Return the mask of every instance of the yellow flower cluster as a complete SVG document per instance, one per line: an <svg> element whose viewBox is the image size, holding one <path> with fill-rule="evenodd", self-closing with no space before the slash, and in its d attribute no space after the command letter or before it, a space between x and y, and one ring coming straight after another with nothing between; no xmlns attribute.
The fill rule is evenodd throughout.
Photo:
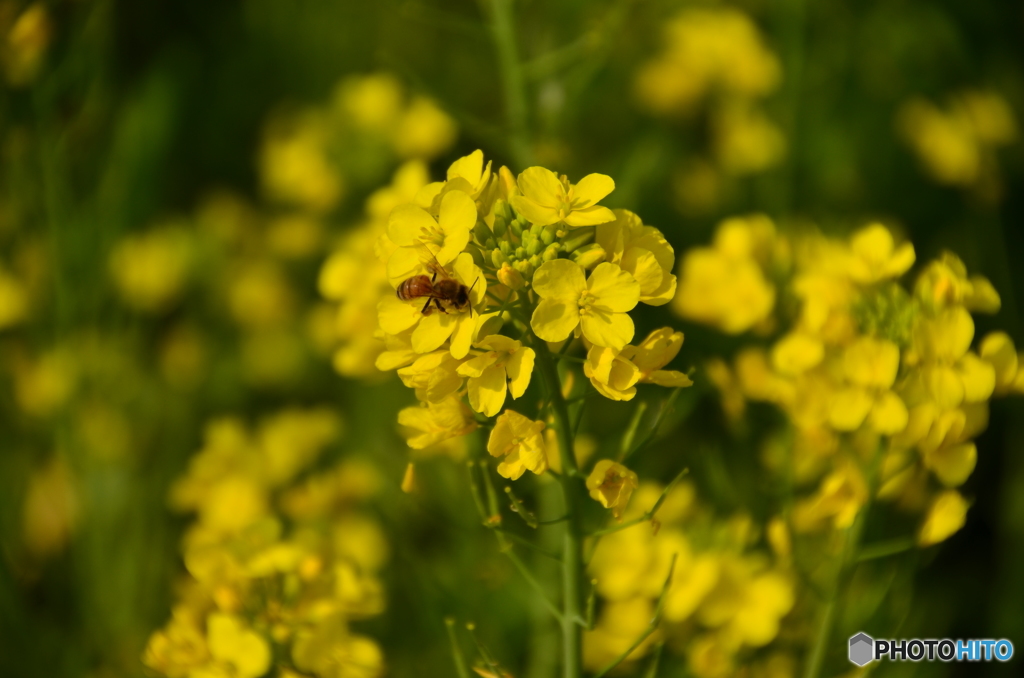
<svg viewBox="0 0 1024 678"><path fill-rule="evenodd" d="M369 182L372 186L389 164L381 163L384 158L430 159L445 151L455 140L457 128L454 122L429 99L419 96L408 96L399 81L389 73L350 77L340 82L329 105L294 111L281 111L268 122L260 154L260 172L264 191L269 201L315 213L326 213L337 207L346 190L348 182Z"/></svg>
<svg viewBox="0 0 1024 678"><path fill-rule="evenodd" d="M643 106L655 114L666 116L692 115L702 103L707 102L712 130L712 154L718 167L729 176L760 172L777 163L785 153L785 140L779 129L761 110L758 102L776 89L781 79L779 60L766 45L758 28L749 16L733 7L686 7L665 24L663 49L637 72L635 84L636 93ZM682 171L681 182L686 192L706 194L718 181L713 168L695 161Z"/></svg>
<svg viewBox="0 0 1024 678"><path fill-rule="evenodd" d="M372 469L352 460L311 475L307 470L340 435L340 422L328 409L285 410L263 420L253 432L236 419L221 419L208 424L203 447L171 490L171 504L175 509L197 514L182 543L187 574L167 625L150 636L143 660L148 668L170 678L256 678L276 667L278 675L311 675L323 678L372 678L382 673L383 657L374 641L349 629L349 622L380 613L384 602L376 573L387 559L387 546L376 523L358 511L358 504L373 494L378 481Z"/></svg>
<svg viewBox="0 0 1024 678"><path fill-rule="evenodd" d="M812 233L790 236L778 235L765 218L724 221L716 234L714 247L694 251L683 262L676 309L685 317L735 334L751 328L778 333L769 348L742 348L731 368L718 359L708 366L708 374L722 392L725 409L734 418L742 414L746 400L767 401L784 410L792 428L766 449L766 460L777 469L790 468L800 486L817 488L797 500L790 520L796 532L849 528L872 497L895 502L904 510L926 513L918 539L923 545L943 540L962 526L967 502L955 491L973 471L978 453L972 440L987 424L989 399L995 394L1020 389L1017 352L1008 336L997 332L982 339L978 352L971 349L975 333L972 312L993 313L999 309L999 296L985 277L968 275L962 261L948 253L924 267L911 291L896 282L916 261L911 243L898 244L888 229L876 223L861 229L846 242ZM784 307L774 306L775 288L772 279L793 303Z"/></svg>
<svg viewBox="0 0 1024 678"><path fill-rule="evenodd" d="M944 110L924 98L914 98L904 103L898 112L897 123L900 134L915 153L926 172L938 183L965 187L977 187L986 192L998 191L999 175L995 152L998 148L1016 141L1018 133L1016 121L1010 105L998 94L990 91L967 90L950 95L948 104Z"/></svg>
<svg viewBox="0 0 1024 678"><path fill-rule="evenodd" d="M677 354L684 338L666 327L633 347L634 325L629 313L641 302L659 306L671 300L676 287L673 250L660 232L625 210L612 210L599 204L615 187L611 177L592 173L575 184L543 167L530 167L516 178L504 167L495 172L479 150L451 164L446 181L422 184L401 176L374 205L391 207L385 230L376 225L379 267L362 289L349 291L367 268L370 228L328 260L321 277L321 289L345 309L359 307L360 320L372 298L376 300L380 339L375 364L382 370L396 370L405 385L414 390L420 405L403 410L398 416L411 448L423 449L469 433L479 426L474 413L490 418L500 414L509 399L520 399L531 384L539 342L563 343L580 337L590 348L583 370L597 390L611 399L629 400L639 381L677 387L691 384L686 374L663 369ZM549 466L540 431L544 426L507 409L494 426L488 450L504 459L497 469L506 477L517 478L527 469L540 474Z"/></svg>
<svg viewBox="0 0 1024 678"><path fill-rule="evenodd" d="M672 577L661 601L663 625L629 656L629 661L640 658L661 638L687 656L690 673L701 678L735 675L739 667L765 661L794 661L786 655L754 656L752 651L769 645L779 634L781 621L795 605L795 584L782 553L776 558L751 546L757 540L749 519L720 520L697 503L693 486L683 483L668 491L658 513L659 529L645 521L600 538L590 565L598 593L605 599L598 625L584 637L584 660L589 667L599 670L626 651L649 625L673 562ZM627 519L640 517L655 504L663 490L658 485L643 483L636 492L636 499L623 516Z"/></svg>

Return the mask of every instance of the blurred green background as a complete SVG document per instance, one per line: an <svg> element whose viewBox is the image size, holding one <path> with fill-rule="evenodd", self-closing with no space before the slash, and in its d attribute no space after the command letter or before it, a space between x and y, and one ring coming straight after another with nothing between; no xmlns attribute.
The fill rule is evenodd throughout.
<svg viewBox="0 0 1024 678"><path fill-rule="evenodd" d="M360 626L382 644L390 675L450 675L443 616L480 620L500 609L518 635L480 629L496 653L515 657L534 609L516 588L501 585L510 569L479 529L458 468L430 464L423 479L463 499L427 498L422 506L396 491L408 455L394 428L395 403L411 397L392 382L365 383L337 376L327 355L310 350L294 378L253 385L234 361L239 335L205 284L193 284L176 307L157 315L138 314L119 300L107 268L111 251L124 236L170 220L189 220L209 194L226 190L259 204L261 139L273 112L325 102L343 77L386 71L445 110L459 126L458 141L430 164L437 178L452 160L476 149L518 171L505 114L496 50L485 7L469 1L192 0L0 2L6 84L0 96L0 268L22 281L28 301L20 319L0 329L0 676L130 676L144 674L140 658L148 635L167 619L185 519L167 510L167 490L201 444L203 422L229 412L253 419L287 405L329 404L343 415L349 432L327 455L372 459L388 487L373 505L394 552L385 574L386 613ZM661 229L678 252L706 240L722 216L762 210L784 224L814 223L837 234L879 218L914 242L921 262L953 248L972 270L986 274L1003 296L1002 312L979 323L978 335L997 327L1024 341L1019 302L1024 296L1024 152L1018 139L993 148L978 179L945 184L930 174L899 127L901 107L916 97L942 105L957 91L998 92L1019 124L1024 120L1024 10L1019 2L949 0L732 2L754 21L782 68L780 84L757 103L785 139L785 151L761 168L729 174L712 159L715 122L709 106L676 117L653 115L635 95L635 74L663 45L662 27L679 9L718 3L624 0L514 2L525 79L531 152L543 163L575 177L598 171L616 177L617 191L604 203L633 210ZM966 494L974 500L966 527L937 551L918 555L904 637L1008 637L1024 649L1024 403L996 402ZM54 528L53 547L27 548L25 510L32 475L46 468L56 449L67 457L73 476L73 520ZM17 377L26 359L58 347L80 365L72 404L41 412L26 410ZM201 327L207 344L207 372L189 388L176 388L158 375L162 342L174 328ZM682 457L701 481L699 450L718 444L723 423L708 389L694 389L669 440L699 440ZM389 180L394 160L349 173L345 197L321 217L332 239L360 220L365 197ZM98 403L125 421L129 433L115 454L90 454L79 429ZM883 675L1017 675L1019 658L1009 665L888 665ZM321 251L284 265L302 304L316 304ZM687 365L733 349L718 336L683 323ZM46 20L15 32L23 12L40 6ZM653 312L639 321L645 332L659 322ZM624 423L613 414L602 426L613 432ZM37 65L19 62L38 47ZM201 264L216 269L215 254Z"/></svg>

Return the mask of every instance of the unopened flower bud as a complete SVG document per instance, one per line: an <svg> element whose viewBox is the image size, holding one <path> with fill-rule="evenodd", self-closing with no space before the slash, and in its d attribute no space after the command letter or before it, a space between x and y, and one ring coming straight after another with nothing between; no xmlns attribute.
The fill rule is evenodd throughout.
<svg viewBox="0 0 1024 678"><path fill-rule="evenodd" d="M584 227L571 230L563 241L563 245L566 252L572 252L578 248L592 241L595 235L595 231L594 227Z"/></svg>
<svg viewBox="0 0 1024 678"><path fill-rule="evenodd" d="M598 243L593 243L576 249L571 255L573 260L584 269L590 269L605 260L606 254L602 247Z"/></svg>
<svg viewBox="0 0 1024 678"><path fill-rule="evenodd" d="M492 237L492 233L485 223L479 221L473 229L473 235L476 242L482 244Z"/></svg>
<svg viewBox="0 0 1024 678"><path fill-rule="evenodd" d="M503 265L507 264L508 259L501 249L495 249L491 250L491 262L494 268L499 268Z"/></svg>
<svg viewBox="0 0 1024 678"><path fill-rule="evenodd" d="M555 227L551 226L546 226L542 231L540 236L541 240L545 245L549 245L553 243L556 239L555 232Z"/></svg>
<svg viewBox="0 0 1024 678"><path fill-rule="evenodd" d="M497 277L500 283L514 290L518 290L525 286L526 282L523 276L520 272L507 263L504 263L497 272Z"/></svg>

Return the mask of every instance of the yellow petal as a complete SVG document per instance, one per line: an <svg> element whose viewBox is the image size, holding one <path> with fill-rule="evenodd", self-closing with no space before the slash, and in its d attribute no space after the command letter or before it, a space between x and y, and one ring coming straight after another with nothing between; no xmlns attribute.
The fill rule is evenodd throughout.
<svg viewBox="0 0 1024 678"><path fill-rule="evenodd" d="M535 166L525 170L519 175L518 182L519 189L526 198L544 207L556 207L562 200L565 194L563 186L554 172L543 167Z"/></svg>
<svg viewBox="0 0 1024 678"><path fill-rule="evenodd" d="M392 295L388 295L378 303L378 322L382 330L387 334L396 335L412 327L424 317L421 312L422 304L405 302Z"/></svg>
<svg viewBox="0 0 1024 678"><path fill-rule="evenodd" d="M890 436L902 432L907 426L909 419L909 413L905 404L895 393L890 391L884 393L873 405L869 418L869 423L874 430L884 435Z"/></svg>
<svg viewBox="0 0 1024 678"><path fill-rule="evenodd" d="M424 316L411 335L411 343L413 350L419 353L428 353L437 349L451 336L456 324L456 316L435 311L432 315Z"/></svg>
<svg viewBox="0 0 1024 678"><path fill-rule="evenodd" d="M387 273L390 284L396 288L404 281L412 276L424 273L425 269L421 258L416 249L409 247L399 247L389 256L387 264Z"/></svg>
<svg viewBox="0 0 1024 678"><path fill-rule="evenodd" d="M403 204L395 208L391 213L388 220L387 234L394 243L401 247L413 246L418 241L421 234L429 232L437 228L437 224L427 211L413 204Z"/></svg>
<svg viewBox="0 0 1024 678"><path fill-rule="evenodd" d="M626 271L614 264L603 262L596 267L587 281L587 286L591 295L595 298L594 306L601 309L620 313L624 313L634 309L640 298L640 284Z"/></svg>
<svg viewBox="0 0 1024 678"><path fill-rule="evenodd" d="M644 300L658 291L666 274L652 252L639 248L631 247L623 255L620 265L624 270L631 274L640 286L640 299Z"/></svg>
<svg viewBox="0 0 1024 678"><path fill-rule="evenodd" d="M462 177L474 184L480 179L483 168L484 155L482 150L477 149L470 154L460 158L450 165L447 172L447 179L452 179L456 177Z"/></svg>
<svg viewBox="0 0 1024 678"><path fill-rule="evenodd" d="M595 204L611 193L615 187L614 179L606 175L594 173L586 176L572 187L572 206L574 210L588 207Z"/></svg>
<svg viewBox="0 0 1024 678"><path fill-rule="evenodd" d="M553 224L560 221L561 217L558 209L551 207L543 206L524 196L517 194L510 196L510 203L517 213L527 219L532 223L541 226Z"/></svg>
<svg viewBox="0 0 1024 678"><path fill-rule="evenodd" d="M476 225L477 217L477 210L474 201L467 195L460 191L451 191L443 196L438 223L447 240L447 236L466 234Z"/></svg>
<svg viewBox="0 0 1024 678"><path fill-rule="evenodd" d="M974 470L977 460L977 449L975 443L964 443L940 448L925 454L925 465L932 470L942 483L948 487L955 487L963 484Z"/></svg>
<svg viewBox="0 0 1024 678"><path fill-rule="evenodd" d="M991 364L983 360L972 352L968 352L958 363L955 368L961 379L964 387L964 400L968 402L981 402L989 399L994 391L996 380L995 369Z"/></svg>
<svg viewBox="0 0 1024 678"><path fill-rule="evenodd" d="M651 373L644 381L665 387L674 388L693 386L693 382L689 376L684 373L678 371L662 370L658 370Z"/></svg>
<svg viewBox="0 0 1024 678"><path fill-rule="evenodd" d="M862 386L887 389L894 383L898 371L900 356L899 349L894 343L869 337L861 337L849 346L844 353L844 366L847 378L853 383Z"/></svg>
<svg viewBox="0 0 1024 678"><path fill-rule="evenodd" d="M796 376L818 365L824 357L824 344L816 337L798 332L793 332L780 339L773 347L771 353L772 364L781 375Z"/></svg>
<svg viewBox="0 0 1024 678"><path fill-rule="evenodd" d="M611 313L596 309L592 309L589 313L581 318L581 325L584 336L592 343L598 346L609 347L620 350L633 339L635 330L632 318L627 313Z"/></svg>
<svg viewBox="0 0 1024 678"><path fill-rule="evenodd" d="M959 406L964 400L965 391L963 381L953 368L943 365L937 365L926 369L925 378L931 397L941 409L950 409Z"/></svg>
<svg viewBox="0 0 1024 678"><path fill-rule="evenodd" d="M971 290L964 300L964 305L968 310L982 313L991 314L997 313L1001 307L1001 300L999 295L989 280L981 276L973 276L970 278Z"/></svg>
<svg viewBox="0 0 1024 678"><path fill-rule="evenodd" d="M573 209L564 220L566 224L572 227L594 226L614 220L615 216L613 212L608 208L601 206L593 206L581 209Z"/></svg>
<svg viewBox="0 0 1024 678"><path fill-rule="evenodd" d="M934 544L943 541L961 529L966 521L966 515L969 505L958 492L951 490L942 493L934 501L922 526L918 536L918 543L923 546Z"/></svg>
<svg viewBox="0 0 1024 678"><path fill-rule="evenodd" d="M829 411L829 421L833 428L840 431L853 431L861 425L867 416L873 404L873 400L866 390L858 388L846 388L834 394Z"/></svg>
<svg viewBox="0 0 1024 678"><path fill-rule="evenodd" d="M510 382L509 387L513 399L521 397L530 384L535 361L535 351L530 348L521 348L512 354L506 364L505 368Z"/></svg>
<svg viewBox="0 0 1024 678"><path fill-rule="evenodd" d="M556 298L542 298L531 317L531 326L536 336L545 341L554 342L562 341L569 337L580 321L579 309L576 303Z"/></svg>
<svg viewBox="0 0 1024 678"><path fill-rule="evenodd" d="M498 354L492 350L468 360L457 367L457 373L463 376L470 377L480 377L486 369L490 368L498 359Z"/></svg>
<svg viewBox="0 0 1024 678"><path fill-rule="evenodd" d="M469 379L468 390L470 404L473 409L489 417L497 415L504 403L507 389L504 368L493 366L488 368L478 377Z"/></svg>
<svg viewBox="0 0 1024 678"><path fill-rule="evenodd" d="M582 268L574 262L568 259L556 259L543 263L535 272L532 283L534 291L543 298L556 298L563 297L571 300L575 303L583 291L587 289L587 285Z"/></svg>
<svg viewBox="0 0 1024 678"><path fill-rule="evenodd" d="M987 361L993 366L995 373L995 391L1001 393L1006 392L1012 385L1017 375L1018 369L1018 359L1016 349L1012 340L1006 332L994 332L989 334L982 340L979 352L982 358Z"/></svg>
<svg viewBox="0 0 1024 678"><path fill-rule="evenodd" d="M468 312L466 312L455 315L455 325L451 335L451 340L450 351L452 356L457 359L462 359L469 353L471 346L473 337L476 327L475 319L471 317Z"/></svg>

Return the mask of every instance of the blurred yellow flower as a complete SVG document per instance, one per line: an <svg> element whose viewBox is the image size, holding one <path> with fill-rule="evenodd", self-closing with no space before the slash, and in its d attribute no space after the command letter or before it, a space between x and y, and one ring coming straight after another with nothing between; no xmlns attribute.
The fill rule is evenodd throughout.
<svg viewBox="0 0 1024 678"><path fill-rule="evenodd" d="M850 278L859 283L870 284L883 280L901 276L914 264L916 256L912 243L906 242L897 247L889 230L880 224L874 223L856 232L851 239L851 247Z"/></svg>
<svg viewBox="0 0 1024 678"><path fill-rule="evenodd" d="M436 403L424 403L401 410L398 415L398 423L409 430L406 436L409 447L415 449L423 449L451 438L466 435L476 429L477 426L468 408L455 395Z"/></svg>
<svg viewBox="0 0 1024 678"><path fill-rule="evenodd" d="M170 225L152 229L144 233L131 235L121 240L113 249L109 258L109 270L120 295L127 304L137 310L152 313L163 312L179 298L188 279L192 255L192 246L189 232L182 226Z"/></svg>
<svg viewBox="0 0 1024 678"><path fill-rule="evenodd" d="M255 678L266 673L270 667L271 655L270 646L264 638L245 626L239 618L228 614L214 613L209 616L207 622L207 643L212 657L229 665L232 670L229 674L241 678Z"/></svg>
<svg viewBox="0 0 1024 678"><path fill-rule="evenodd" d="M925 519L918 534L918 543L922 546L928 546L945 540L961 529L965 523L969 504L956 490L947 490L936 497L929 508Z"/></svg>
<svg viewBox="0 0 1024 678"><path fill-rule="evenodd" d="M549 468L542 431L546 428L544 422L531 420L512 410L507 410L496 419L487 443L488 454L502 459L497 468L499 474L512 480L518 480L527 469L536 474L543 474Z"/></svg>

